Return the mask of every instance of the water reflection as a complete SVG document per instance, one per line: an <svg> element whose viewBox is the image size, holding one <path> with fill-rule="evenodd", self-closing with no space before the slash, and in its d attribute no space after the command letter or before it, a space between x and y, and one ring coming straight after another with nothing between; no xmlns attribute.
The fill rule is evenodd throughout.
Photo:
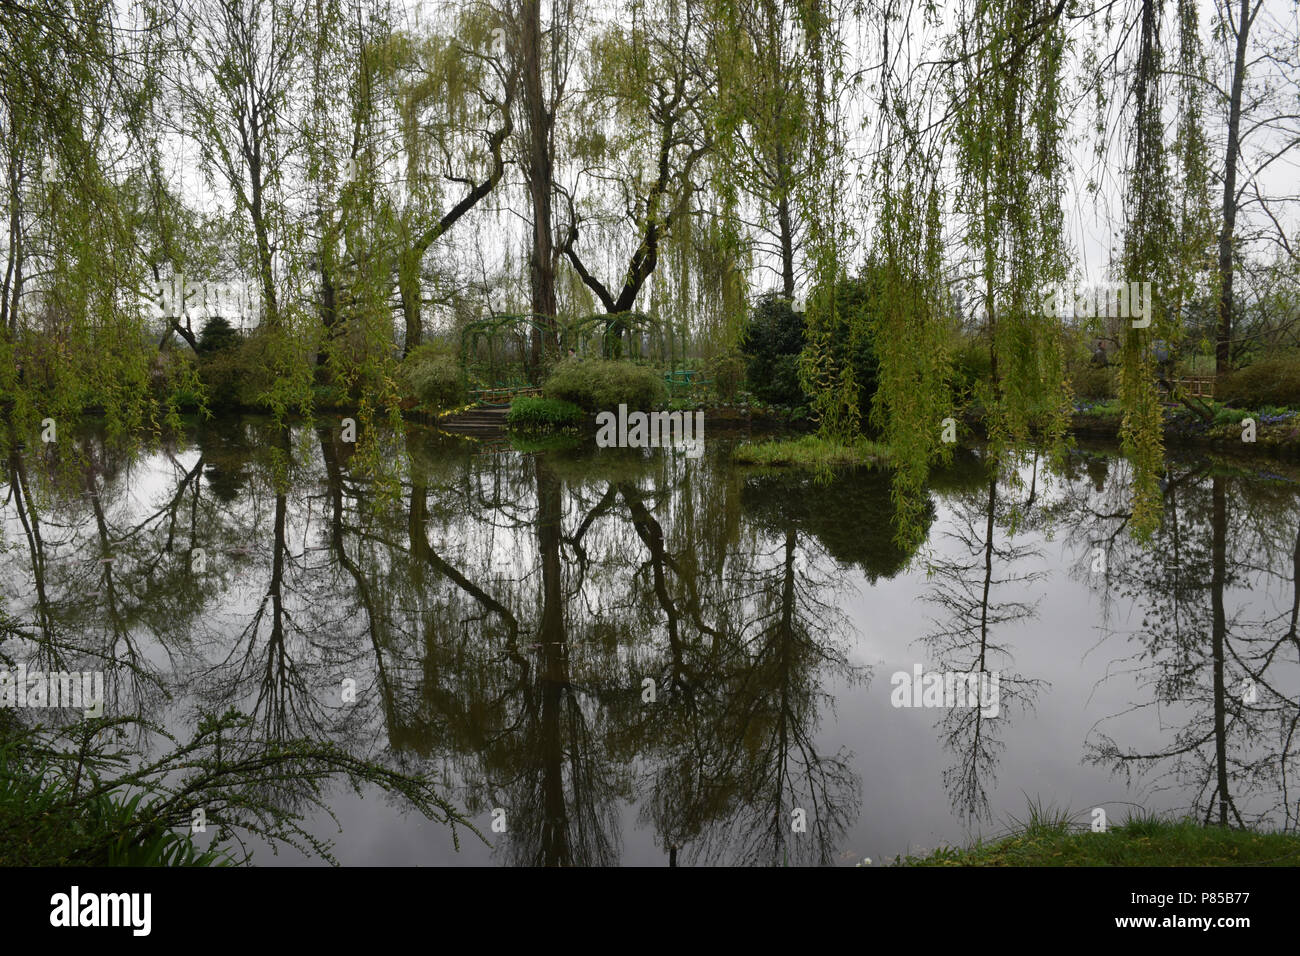
<svg viewBox="0 0 1300 956"><path fill-rule="evenodd" d="M1044 682L1018 673L1008 634L1013 625L1034 619L1036 609L1035 588L1045 577L1042 548L1015 534L1012 526L1033 522L1037 491L1037 459L1033 461L1028 497L1022 508L999 483L994 466L977 458L950 474L944 503L951 513L927 563L932 585L924 599L940 611L923 639L932 672L997 674L997 714L987 713L985 707L955 707L944 711L938 725L942 742L956 761L944 771L943 781L953 808L965 821L989 819L988 785L995 777L1005 731L1016 715L1031 707Z"/></svg>
<svg viewBox="0 0 1300 956"><path fill-rule="evenodd" d="M5 459L5 604L23 638L5 642L7 657L50 669L104 669L108 712L181 728L231 707L250 717L237 746L270 748L304 736L428 776L452 803L485 820L497 809L505 832L484 830L501 862L530 865L606 865L625 862L625 840L646 829L663 863L831 864L863 823L868 750L895 730L887 723L843 730L836 703L889 695L858 648L863 614L884 581L929 573L924 599L935 613L902 638L921 647L927 669L1001 673L999 717L966 707L940 713L934 735L952 760L937 781L958 820L988 820L1008 737L1050 682L1016 668L1043 595L1054 585L1047 536L1059 532L1112 640L1133 645L1130 667L1141 675L1138 700L1069 748L1111 770L1164 772L1190 808L1222 823L1294 822L1288 788L1297 711L1300 521L1294 484L1176 463L1165 481L1166 523L1148 552L1127 537L1128 465L1102 454L1076 454L1050 484L1035 457L1024 482L1005 485L972 453L933 480L928 539L918 554L901 553L894 541L888 475L844 472L830 481L735 468L717 441L702 460L671 452L485 446L418 428L377 439L394 473L376 476L332 423L289 428L251 419L205 427L158 449L114 450L89 433L64 450L12 448ZM1160 709L1164 740L1156 750L1124 745L1133 710ZM1141 606L1142 628L1113 628L1118 607ZM267 793L291 809L302 796L280 780ZM1286 593L1287 602L1268 609L1251 597Z"/></svg>
<svg viewBox="0 0 1300 956"><path fill-rule="evenodd" d="M1074 538L1105 554L1108 573L1095 583L1104 608L1125 597L1141 612L1140 627L1107 627L1108 639L1129 644L1124 666L1134 669L1147 693L1131 710L1161 724L1166 741L1156 748L1133 748L1113 726L1128 714L1100 724L1089 742L1089 758L1122 774L1151 773L1186 796L1186 809L1205 821L1246 827L1274 821L1290 828L1297 822L1293 790L1297 722L1300 718L1297 673L1300 650L1296 624L1300 608L1300 511L1294 478L1246 475L1226 466L1203 463L1172 464L1163 482L1164 521L1149 550L1138 549L1121 533L1129 517L1107 488L1072 486L1075 493L1062 502L1061 511L1075 529Z"/></svg>

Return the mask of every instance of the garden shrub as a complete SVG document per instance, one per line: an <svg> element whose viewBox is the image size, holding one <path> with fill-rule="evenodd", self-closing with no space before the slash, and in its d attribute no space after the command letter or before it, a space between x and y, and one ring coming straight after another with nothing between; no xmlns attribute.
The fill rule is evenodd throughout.
<svg viewBox="0 0 1300 956"><path fill-rule="evenodd" d="M1285 353L1272 356L1261 357L1251 364L1230 374L1222 385L1215 390L1215 400L1251 407L1266 405L1295 408L1300 408L1300 356L1295 353Z"/></svg>
<svg viewBox="0 0 1300 956"><path fill-rule="evenodd" d="M587 416L581 408L571 402L562 399L526 396L519 396L514 399L510 407L507 418L508 426L513 430L519 431L540 432L577 428Z"/></svg>
<svg viewBox="0 0 1300 956"><path fill-rule="evenodd" d="M1071 382L1076 398L1083 400L1102 400L1115 397L1117 393L1114 373L1111 369L1089 365L1081 366L1076 367L1071 373Z"/></svg>
<svg viewBox="0 0 1300 956"><path fill-rule="evenodd" d="M742 353L734 349L729 349L714 356L708 363L708 371L718 397L725 402L733 401L746 373L746 361Z"/></svg>
<svg viewBox="0 0 1300 956"><path fill-rule="evenodd" d="M650 368L621 361L572 357L559 362L543 386L544 394L548 397L566 400L588 411L612 410L625 403L630 409L651 410L666 401L667 393L661 374Z"/></svg>
<svg viewBox="0 0 1300 956"><path fill-rule="evenodd" d="M462 373L459 363L448 347L439 343L427 343L413 349L400 366L400 378L409 397L416 399L419 403L432 408L449 408L461 406L466 399Z"/></svg>
<svg viewBox="0 0 1300 956"><path fill-rule="evenodd" d="M1251 416L1251 412L1246 409L1238 408L1232 408L1224 406L1220 406L1215 408L1213 419L1213 424L1218 425L1237 424L1246 418Z"/></svg>
<svg viewBox="0 0 1300 956"><path fill-rule="evenodd" d="M276 388L276 375L272 354L274 350L269 330L261 329L229 347L225 347L200 355L198 375L206 390L209 407L255 407L264 404L263 398Z"/></svg>

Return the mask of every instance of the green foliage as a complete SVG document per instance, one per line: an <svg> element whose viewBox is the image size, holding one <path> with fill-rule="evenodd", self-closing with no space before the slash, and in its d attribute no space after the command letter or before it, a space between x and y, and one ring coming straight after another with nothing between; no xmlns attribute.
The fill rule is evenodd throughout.
<svg viewBox="0 0 1300 956"><path fill-rule="evenodd" d="M977 336L963 337L952 351L953 398L962 406L972 402L980 388L986 387L992 377L992 361L987 341Z"/></svg>
<svg viewBox="0 0 1300 956"><path fill-rule="evenodd" d="M206 865L249 862L245 839L254 834L275 846L284 843L334 863L329 844L305 829L306 812L323 810L327 784L344 781L358 791L367 784L404 801L427 819L448 824L458 847L458 826L479 832L423 778L395 771L355 756L333 744L304 739L288 739L269 744L247 734L252 719L233 710L202 718L188 742L133 717L99 718L58 730L23 726L0 710L0 865ZM146 758L114 741L125 739L127 729L158 738L171 745L166 752ZM195 847L187 830L195 810L203 809L214 838L206 851Z"/></svg>
<svg viewBox="0 0 1300 956"><path fill-rule="evenodd" d="M810 296L807 317L807 344L800 361L801 385L813 395L812 406L824 434L847 442L868 425L879 374L879 361L873 344L881 305L881 272L869 266L860 279L844 277L816 286Z"/></svg>
<svg viewBox="0 0 1300 956"><path fill-rule="evenodd" d="M718 398L725 402L734 401L741 384L746 374L746 362L742 353L734 349L729 349L719 353L708 361L708 373Z"/></svg>
<svg viewBox="0 0 1300 956"><path fill-rule="evenodd" d="M74 776L48 756L37 763L24 765L21 749L13 742L0 743L0 866L206 866L229 862L228 855L216 848L202 850L194 844L188 829L174 830L158 817L155 801L146 801L142 792L131 794L120 788L94 792L80 799L73 785Z"/></svg>
<svg viewBox="0 0 1300 956"><path fill-rule="evenodd" d="M1039 306L1042 287L1066 280L1068 264L1063 235L1062 198L1065 192L1063 77L1065 30L1048 0L990 0L975 6L949 39L953 53L962 53L959 69L952 74L949 94L954 107L956 192L954 206L963 252L976 269L971 277L975 321L990 352L990 377L974 387L974 401L982 407L993 459L1013 488L1019 483L1021 451L1036 433L1055 456L1063 449L1068 422L1069 392L1065 374L1060 317L1044 316ZM907 210L899 209L892 220L906 222ZM1009 57L1018 61L1015 70L1002 67ZM927 268L926 277L934 282L933 268ZM906 256L894 259L905 267Z"/></svg>
<svg viewBox="0 0 1300 956"><path fill-rule="evenodd" d="M667 400L666 388L659 374L651 368L620 361L599 359L568 358L557 364L542 388L548 397L563 399L591 412L616 409L620 404L626 404L630 410L651 410Z"/></svg>
<svg viewBox="0 0 1300 956"><path fill-rule="evenodd" d="M408 395L427 407L434 408L453 408L464 404L465 396L461 369L457 360L445 345L438 343L427 343L412 350L402 364L399 373L399 377Z"/></svg>
<svg viewBox="0 0 1300 956"><path fill-rule="evenodd" d="M240 341L240 335L227 319L221 316L214 316L207 321L202 330L196 344L195 351L200 355L206 356L215 352L236 347Z"/></svg>
<svg viewBox="0 0 1300 956"><path fill-rule="evenodd" d="M1296 408L1300 408L1300 353L1284 353L1259 358L1251 364L1228 375L1223 383L1216 387L1216 400L1254 407L1265 404Z"/></svg>
<svg viewBox="0 0 1300 956"><path fill-rule="evenodd" d="M1246 418L1251 417L1252 413L1246 409L1221 406L1215 409L1212 421L1213 425L1235 424L1239 423Z"/></svg>
<svg viewBox="0 0 1300 956"><path fill-rule="evenodd" d="M747 358L746 378L749 389L760 399L769 403L796 406L808 401L798 376L798 357L805 345L805 322L803 313L795 312L790 301L773 292L759 297L750 313L740 338L740 349Z"/></svg>
<svg viewBox="0 0 1300 956"><path fill-rule="evenodd" d="M841 444L812 434L795 439L773 440L756 443L744 443L737 445L733 451L733 459L739 463L769 467L776 466L787 466L823 471L827 468L849 465L878 464L888 459L888 450L885 446L861 437L848 444Z"/></svg>
<svg viewBox="0 0 1300 956"><path fill-rule="evenodd" d="M507 418L508 427L513 431L530 432L545 432L577 428L587 417L583 410L571 402L562 399L527 396L519 396L513 400Z"/></svg>
<svg viewBox="0 0 1300 956"><path fill-rule="evenodd" d="M1107 368L1088 365L1077 365L1071 373L1071 382L1075 396L1083 400L1103 400L1115 397L1117 391L1115 373Z"/></svg>
<svg viewBox="0 0 1300 956"><path fill-rule="evenodd" d="M250 408L265 407L265 395L276 387L275 369L270 365L270 332L260 330L229 347L220 348L202 355L198 365L198 377L206 391L207 402L210 408Z"/></svg>
<svg viewBox="0 0 1300 956"><path fill-rule="evenodd" d="M940 427L952 410L950 349L957 323L946 298L942 261L941 194L928 160L921 150L889 148L880 154L874 171L880 205L874 255L867 270L881 294L873 334L880 361L878 390L872 405L872 420L890 448L894 466L891 492L895 517L896 541L905 552L915 550L924 534L930 505L926 484L932 464L951 461L952 446L940 441ZM901 99L894 106L904 124L917 110Z"/></svg>

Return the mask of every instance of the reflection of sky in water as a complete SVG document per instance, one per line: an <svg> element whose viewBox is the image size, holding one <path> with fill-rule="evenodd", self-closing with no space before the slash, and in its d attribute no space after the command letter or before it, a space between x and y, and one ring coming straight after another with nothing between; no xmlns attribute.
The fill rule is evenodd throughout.
<svg viewBox="0 0 1300 956"><path fill-rule="evenodd" d="M1098 805L1117 823L1136 805L1149 811L1184 810L1196 797L1187 780L1154 770L1131 779L1085 761L1085 744L1104 732L1128 752L1167 750L1192 711L1178 705L1131 709L1153 698L1151 661L1139 659L1145 607L1134 595L1131 563L1156 561L1123 539L1110 557L1112 579L1131 583L1105 590L1089 572L1092 541L1115 530L1103 521L1081 531L1086 510L1110 516L1124 500L1125 466L1112 458L1104 482L1086 469L1047 483L1027 465L1014 492L1000 485L994 544L1006 544L1009 501L1023 502L1032 483L1037 500L1012 542L1023 554L1008 568L995 548L990 602L1023 602L1035 611L990 628L1004 654L988 664L1041 682L1027 712L1016 702L990 727L1000 748L981 776L987 809L961 813L944 781L957 759L941 737L937 710L890 706L890 675L920 664L937 671L936 646L923 640L949 613L932 601L939 577L927 579L926 565L960 565L977 580L984 574L984 552L952 535L965 525L982 549L987 489L977 471L936 485L935 514L926 544L909 569L893 575L888 555L871 557L871 576L832 559L894 532L873 520L849 529L854 511L821 513L779 485L746 500L718 441L701 463L655 456L554 458L564 535L571 536L613 484L662 492L644 499L680 569L700 557L696 579L706 621L728 600L779 579L787 519L799 527L791 565L814 597L843 618L842 649L849 663L870 669L870 681L853 685L832 667L818 679L834 700L805 709L812 745L824 756L843 750L860 785L860 808L848 808L846 829L833 840L833 861L847 863L996 834L1009 819L1027 816L1027 799L1072 812L1081 825ZM171 452L143 452L98 485L109 531L105 546L88 499L64 489L40 504L48 595L55 619L87 640L114 633L172 685L174 704L119 689L118 704L160 708L176 731L193 725L195 694L205 693L212 704L267 699L256 677L266 658L277 505L267 449L229 435ZM327 734L368 756L383 756L390 740L384 707L368 697L381 679L397 690L399 719L415 722L402 732L443 757L424 762L452 787L476 775L474 755L450 753L419 700L432 681L441 696L473 693L438 683L450 660L424 661L422 627L443 634L480 626L485 613L443 579L422 594L403 589L408 528L405 499L371 521L357 496L370 498L375 486L341 462L341 500L316 447L306 443L285 495L283 571L279 585L287 617L280 653L298 669L300 708ZM513 454L477 456L423 439L416 470L428 480L426 536L436 555L511 610L521 624L519 642L536 675L545 668L539 626L546 576L539 556L533 459ZM652 573L640 565L649 558L622 498L591 523L582 542L587 563L581 592L575 590L576 550L562 548L569 672L586 725L595 734L643 719L611 704L610 684L634 699L650 663L662 666L667 645ZM1291 601L1291 530L1300 519L1293 487L1233 476L1227 546L1242 578L1225 591L1229 636L1285 632ZM402 813L390 800L336 789L330 803L344 829L323 818L318 827L344 864L476 864L508 861L468 835L455 855L445 828ZM610 745L595 758L615 830L615 858L625 864L662 865L667 860L642 809L666 741L642 729L639 743ZM28 543L12 496L4 509L6 603L11 614L28 619L36 601ZM1180 512L1188 554L1209 555L1209 476L1188 481ZM190 595L182 574L192 525L208 555L208 587ZM1299 685L1294 644L1282 646L1267 679L1293 700ZM483 668L510 667L497 641L466 644ZM338 678L355 676L364 701L351 713L338 706ZM705 568L723 541L690 553L691 534L729 535L726 560ZM849 480L811 495L865 494L874 517L887 485L865 493ZM332 547L335 501L342 501L342 534L354 568L342 567ZM384 633L369 634L355 574L360 571ZM607 643L621 628L654 628L649 641ZM1242 813L1259 814L1270 807L1235 783ZM490 834L492 797L479 791L476 824ZM109 606L101 555L112 554L116 607ZM262 864L300 862L299 852L257 853ZM689 592L672 573L668 585L683 616ZM1276 723L1266 726L1254 753L1276 748ZM202 448L204 477L177 493L181 480L198 465ZM178 615L155 607L169 583ZM1208 655L1209 637L1189 642L1194 657ZM1183 596L1208 608L1209 589ZM1260 533L1275 535L1273 552L1258 545ZM997 583L1011 571L1040 578ZM401 758L411 768L422 761L406 747ZM1170 475L1189 473L1196 463L1177 463ZM386 657L382 676L373 663L376 648ZM698 693L710 695L709 678L701 675ZM673 693L661 684L659 708Z"/></svg>

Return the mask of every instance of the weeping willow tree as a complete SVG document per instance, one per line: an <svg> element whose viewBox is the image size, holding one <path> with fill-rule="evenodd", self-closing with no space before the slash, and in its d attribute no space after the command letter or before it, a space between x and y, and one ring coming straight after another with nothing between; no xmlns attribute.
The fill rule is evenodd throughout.
<svg viewBox="0 0 1300 956"><path fill-rule="evenodd" d="M428 257L470 211L484 203L502 181L507 165L507 148L514 130L519 73L506 45L493 40L498 18L492 8L476 6L457 11L447 22L389 36L378 54L377 86L394 118L393 136L399 149L386 183L375 194L395 247L399 296L405 333L403 355L422 344L424 336L424 307L429 283Z"/></svg>
<svg viewBox="0 0 1300 956"><path fill-rule="evenodd" d="M1128 167L1124 209L1126 224L1122 255L1122 275L1137 281L1151 281L1154 290L1149 328L1126 328L1122 337L1119 395L1124 411L1121 433L1122 448L1134 465L1133 530L1142 539L1148 538L1158 526L1163 502L1159 482L1164 469L1163 417L1153 342L1163 340L1172 351L1183 338L1182 313L1212 267L1207 251L1213 238L1206 145L1202 125L1201 81L1204 71L1195 5L1189 0L1179 0L1177 26L1179 41L1177 94L1178 118L1174 143L1177 172L1170 171L1163 103L1169 82L1162 64L1161 24L1164 0L1142 0L1137 56L1132 79L1131 159Z"/></svg>
<svg viewBox="0 0 1300 956"><path fill-rule="evenodd" d="M990 377L976 385L975 400L983 409L993 459L1014 484L1015 466L1035 430L1049 448L1060 450L1068 425L1069 389L1065 374L1060 320L1041 314L1042 290L1066 279L1067 257L1062 235L1062 201L1065 164L1062 154L1063 123L1061 97L1065 35L1059 19L1065 4L1038 0L976 0L962 8L949 46L954 68L950 90L957 184L955 212L961 225L961 241L973 261L974 301L980 304L990 364Z"/></svg>
<svg viewBox="0 0 1300 956"><path fill-rule="evenodd" d="M314 233L304 240L315 248L311 261L317 273L311 281L318 318L315 364L317 381L357 404L357 469L368 474L387 474L376 425L386 411L391 426L400 424L390 297L399 257L386 207L376 199L384 173L378 158L382 154L383 128L378 101L391 34L384 0L347 3L324 2L317 5L309 22L313 32L309 111L313 131L305 143L308 182L314 190Z"/></svg>
<svg viewBox="0 0 1300 956"><path fill-rule="evenodd" d="M633 0L615 21L593 34L587 48L585 89L566 139L566 157L577 169L574 188L566 192L559 248L566 261L608 315L609 340L615 341L623 329L619 316L636 309L644 291L653 286L653 307L670 330L669 355L679 354L696 316L717 319L721 310L741 305L733 226L708 223L695 203L709 179L707 165L714 146L710 127L711 77L706 61L703 4L695 0L678 0L651 13L640 0Z"/></svg>
<svg viewBox="0 0 1300 956"><path fill-rule="evenodd" d="M153 421L157 407L150 398L150 355L139 346L148 333L140 295L145 276L122 200L121 184L127 172L114 136L129 109L138 110L151 93L141 82L137 54L116 22L113 3L47 3L0 8L0 157L5 173L2 214L6 246L0 295L0 402L16 429L25 432L45 417L66 428L87 408L101 408L114 435Z"/></svg>
<svg viewBox="0 0 1300 956"><path fill-rule="evenodd" d="M173 21L182 60L175 73L175 89L182 111L182 132L198 149L199 166L208 187L233 205L237 261L252 275L260 296L260 326L253 338L256 400L281 418L293 409L308 413L312 403L311 341L317 318L311 304L311 281L306 235L292 205L299 178L297 163L311 132L295 95L296 80L305 68L315 10L300 0L224 0L213 4L190 2L182 5Z"/></svg>
<svg viewBox="0 0 1300 956"><path fill-rule="evenodd" d="M812 295L807 313L805 347L799 358L799 379L806 393L812 396L811 408L822 435L840 441L850 441L859 434L862 422L860 389L853 363L837 359L834 341L851 318L844 314L837 290L847 279L849 250L854 247L855 233L845 196L849 180L845 94L848 83L847 53L842 29L845 21L833 0L803 0L794 9L800 41L806 51L805 70L800 78L804 86L810 126L808 168L797 187L798 205L807 229L806 248Z"/></svg>
<svg viewBox="0 0 1300 956"><path fill-rule="evenodd" d="M872 419L890 448L893 471L891 494L895 507L896 541L909 552L925 534L926 482L932 463L950 458L952 445L943 443L936 424L951 416L950 349L955 324L945 292L943 268L941 190L937 175L938 157L916 133L918 124L903 96L897 93L888 104L900 134L886 143L874 172L879 200L875 249L880 298L870 330L879 364L876 390L871 411Z"/></svg>
<svg viewBox="0 0 1300 956"><path fill-rule="evenodd" d="M803 227L796 195L809 166L812 133L807 62L794 0L719 0L713 6L709 34L709 57L716 65L717 83L713 106L717 160L714 186L729 218L746 223L753 248L768 261L775 260L782 296L793 301L798 284Z"/></svg>

